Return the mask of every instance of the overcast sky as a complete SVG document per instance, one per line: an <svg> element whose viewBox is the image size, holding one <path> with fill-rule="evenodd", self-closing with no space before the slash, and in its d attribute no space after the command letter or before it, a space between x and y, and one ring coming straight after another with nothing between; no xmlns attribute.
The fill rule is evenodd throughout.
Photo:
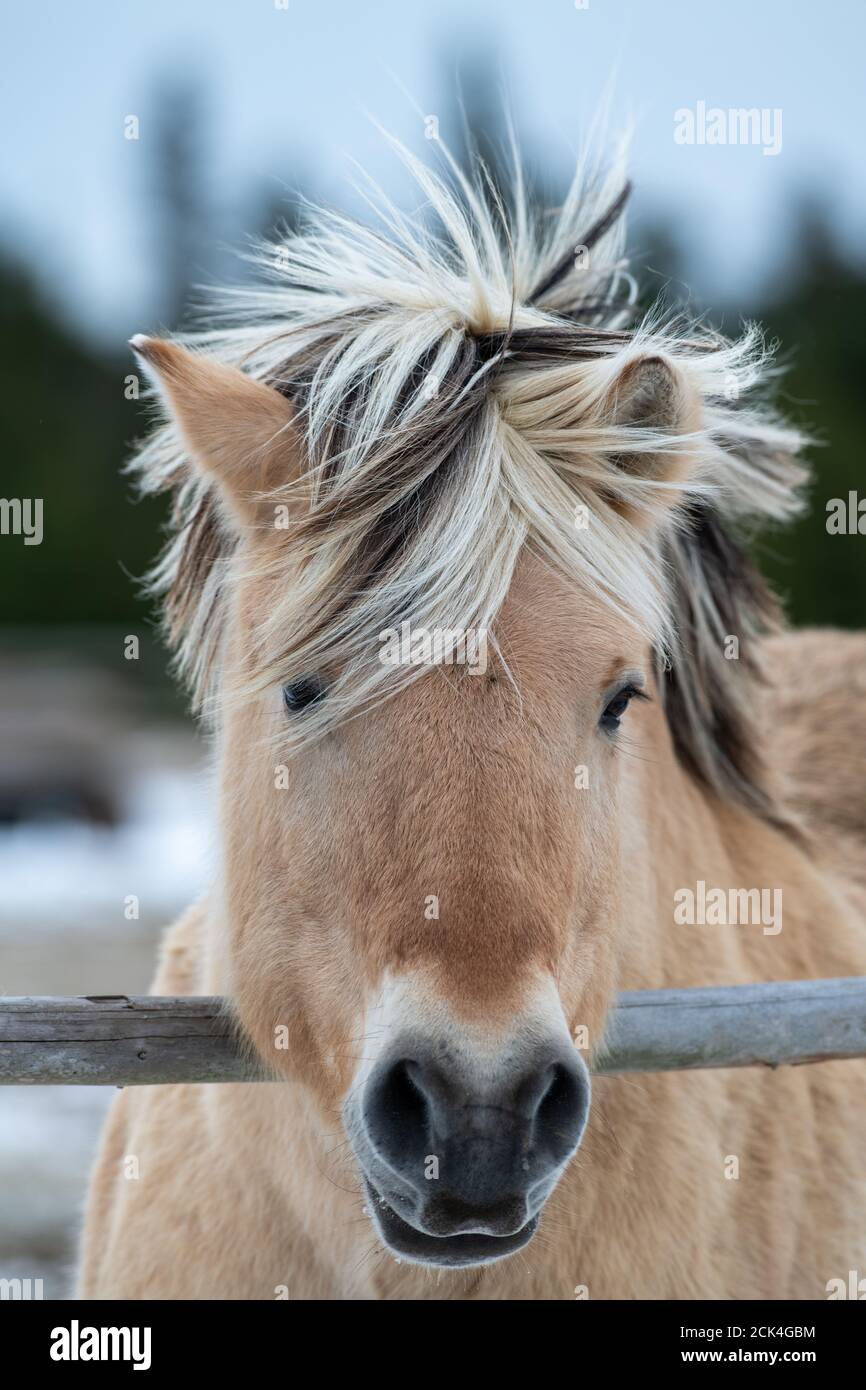
<svg viewBox="0 0 866 1390"><path fill-rule="evenodd" d="M226 209L269 180L275 189L301 153L329 201L344 202L353 158L387 186L395 187L394 161L365 113L372 113L414 148L424 151L423 124L400 84L416 98L422 110L434 115L445 53L482 47L500 56L518 109L539 148L558 163L573 150L606 82L615 74L614 123L636 120L633 160L638 209L660 208L682 227L706 291L730 297L743 294L781 257L790 195L810 187L831 203L843 237L854 250L862 247L866 212L863 170L864 15L863 0L592 0L584 10L569 0L289 0L184 0L52 0L39 4L8 0L3 20L4 76L0 97L4 157L0 169L0 239L37 264L41 275L86 330L113 338L150 325L157 261L147 217L146 144L157 76L179 68L200 71L212 92L208 133L214 185ZM781 150L768 156L759 145L682 145L674 140L675 112L701 103L720 108L755 107L781 112ZM141 118L141 140L124 140L123 121L131 113Z"/></svg>

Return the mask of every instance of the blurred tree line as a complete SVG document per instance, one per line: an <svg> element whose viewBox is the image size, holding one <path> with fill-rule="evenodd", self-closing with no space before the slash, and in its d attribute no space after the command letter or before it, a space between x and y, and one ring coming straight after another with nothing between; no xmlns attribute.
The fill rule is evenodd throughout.
<svg viewBox="0 0 866 1390"><path fill-rule="evenodd" d="M0 543L0 622L9 624L130 623L150 616L136 584L158 548L166 508L163 501L136 502L120 469L132 441L148 427L141 404L125 394L125 380L135 369L124 343L108 354L78 338L56 313L25 264L0 259L0 352L5 395L0 430L3 465L0 496L45 498L43 545L24 548L20 538ZM826 501L859 488L866 495L858 432L862 386L865 374L862 304L866 315L866 275L840 253L823 210L803 200L792 205L790 223L795 258L783 293L767 291L762 302L739 305L742 316L757 317L781 344L790 369L783 382L781 403L788 414L825 443L811 455L815 475L810 512L795 526L773 534L761 544L760 558L797 622L858 626L866 622L866 571L861 537L827 534ZM205 104L197 83L180 81L164 87L154 108L160 112L148 187L143 190L160 248L165 294L151 321L174 327L180 320L193 282L202 280L202 248L224 242L224 228L214 223L202 175ZM487 59L470 60L462 78L463 109L451 99L439 102L443 137L464 156L472 137L499 178L504 140L497 77ZM657 283L684 281L682 254L662 223L646 230ZM249 191L245 221L253 234L292 220L292 208L261 189ZM299 168L291 184L315 195L310 177ZM562 186L555 171L547 171L544 196ZM209 268L225 272L216 252ZM442 90L454 91L450 73Z"/></svg>

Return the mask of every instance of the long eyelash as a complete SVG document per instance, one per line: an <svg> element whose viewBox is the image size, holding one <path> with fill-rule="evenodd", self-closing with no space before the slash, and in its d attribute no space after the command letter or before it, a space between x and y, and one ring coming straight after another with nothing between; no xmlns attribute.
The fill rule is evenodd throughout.
<svg viewBox="0 0 866 1390"><path fill-rule="evenodd" d="M631 684L622 686L611 698L610 703L623 696L628 696L629 703L632 699L652 702L652 696L647 693L645 689ZM624 710L622 715L608 716L610 721L609 728L611 732L617 731L621 726L621 720L626 711Z"/></svg>

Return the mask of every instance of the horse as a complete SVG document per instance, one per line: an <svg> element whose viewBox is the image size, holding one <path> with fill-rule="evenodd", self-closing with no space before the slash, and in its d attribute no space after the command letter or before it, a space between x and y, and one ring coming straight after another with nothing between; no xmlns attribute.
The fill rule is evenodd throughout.
<svg viewBox="0 0 866 1390"><path fill-rule="evenodd" d="M320 209L260 251L261 275L215 301L212 322L190 334L131 340L162 419L130 465L143 491L172 493L172 533L151 577L178 667L212 736L221 831L215 883L165 934L153 989L159 995L225 995L240 1040L273 1082L132 1087L114 1100L92 1178L82 1240L78 1293L85 1299L816 1299L863 1262L866 1225L864 1062L617 1076L592 1075L617 991L866 974L866 641L857 633L792 631L751 556L751 537L803 509L805 437L772 408L773 355L755 324L727 339L679 310L642 309L625 250L626 171L621 157L582 165L561 207L540 213L516 155L505 187L454 163L432 168L401 147L422 205L409 215L376 193L377 225ZM680 910L699 885L737 900L768 893L780 911L737 920Z"/></svg>

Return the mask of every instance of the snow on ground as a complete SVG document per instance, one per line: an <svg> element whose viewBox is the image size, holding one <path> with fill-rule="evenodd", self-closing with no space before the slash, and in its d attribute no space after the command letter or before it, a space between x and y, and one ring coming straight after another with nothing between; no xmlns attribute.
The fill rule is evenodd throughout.
<svg viewBox="0 0 866 1390"><path fill-rule="evenodd" d="M58 995L148 992L160 931L208 884L214 863L206 780L188 737L177 741L153 734L131 749L126 814L115 830L62 821L0 828L0 993ZM104 1114L115 1092L104 1087L0 1086L0 1278L43 1278L45 1298L69 1297L71 1270L86 1185ZM130 895L138 897L138 918L127 916Z"/></svg>

